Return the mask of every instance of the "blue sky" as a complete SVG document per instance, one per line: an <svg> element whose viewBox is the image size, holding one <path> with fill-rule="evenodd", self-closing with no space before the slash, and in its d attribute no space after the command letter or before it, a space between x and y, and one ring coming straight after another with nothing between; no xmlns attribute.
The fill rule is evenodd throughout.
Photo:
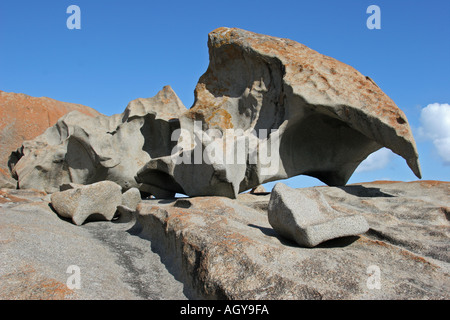
<svg viewBox="0 0 450 320"><path fill-rule="evenodd" d="M165 85L171 85L186 106L191 108L194 98L193 91L199 78L206 70L208 63L207 34L219 26L236 27L260 33L291 39L304 44L317 51L335 58L352 66L375 81L407 115L417 141L424 179L450 180L450 105L450 0L408 1L404 0L386 1L377 0L309 1L265 1L235 0L221 1L67 0L13 1L0 0L0 90L24 93L33 96L45 96L63 101L84 104L108 115L122 112L130 100L140 97L152 97ZM408 181L416 179L402 158L384 150L371 157L352 177L349 183L386 179ZM66 27L67 7L73 4L81 8L81 30L70 30ZM369 30L365 24L370 15L366 13L367 7L373 4L381 8L381 30ZM318 180L306 177L296 177L285 181L289 186L298 187L322 184Z"/></svg>

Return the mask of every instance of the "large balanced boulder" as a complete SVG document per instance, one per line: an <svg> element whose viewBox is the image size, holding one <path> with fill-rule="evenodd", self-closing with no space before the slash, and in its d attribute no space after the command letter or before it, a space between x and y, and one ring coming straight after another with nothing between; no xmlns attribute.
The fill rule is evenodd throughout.
<svg viewBox="0 0 450 320"><path fill-rule="evenodd" d="M123 114L90 118L74 111L63 117L43 134L32 141L26 141L9 160L19 188L33 188L51 193L58 190L60 185L69 183L88 184L104 180L115 181L125 190L135 187L144 193L152 194L159 198L171 198L178 192L191 196L214 195L235 198L237 194L265 183L302 174L315 177L329 185L345 185L356 168L368 155L385 146L404 158L416 176L421 177L416 146L406 116L384 92L369 78L348 65L319 53L291 40L262 35L238 29L220 28L210 33L208 42L210 57L209 67L197 84L193 108L187 110L170 87L166 87L153 98L133 100Z"/></svg>
<svg viewBox="0 0 450 320"><path fill-rule="evenodd" d="M187 110L170 87L166 86L154 97L145 99L141 98L131 101L123 113L110 116L102 115L93 118L79 112L74 111L60 118L55 125L46 130L43 134L30 141L25 141L15 154L15 162L13 166L13 173L18 182L18 187L22 189L32 188L50 193L58 191L61 185L73 183L84 185L106 180L116 182L125 190L135 187L139 188L143 187L134 180L136 173L149 159L170 154L174 143L170 139L172 131L179 126L177 118L180 113Z"/></svg>
<svg viewBox="0 0 450 320"><path fill-rule="evenodd" d="M365 218L359 214L350 214L336 210L325 200L323 195L319 189L294 189L289 187L282 183L277 183L271 193L270 201L268 207L268 219L273 229L286 238L293 241L302 246L309 247L313 247L325 241L341 237L350 236L355 236L367 232L369 227Z"/></svg>
<svg viewBox="0 0 450 320"><path fill-rule="evenodd" d="M33 139L40 135L48 128L54 125L60 117L72 111L78 111L90 117L98 116L100 113L93 109L83 105L58 101L47 97L34 97L20 93L5 92L0 90L0 186L11 187L15 187L16 183L10 176L8 164L10 154L22 145L24 141Z"/></svg>
<svg viewBox="0 0 450 320"><path fill-rule="evenodd" d="M183 193L190 196L215 195L235 198L237 194L267 182L303 174L315 177L329 185L344 185L361 162L370 154L384 146L404 158L416 176L421 176L417 150L406 116L384 92L373 81L350 66L315 51L299 43L290 40L258 34L235 28L219 28L210 33L208 41L210 61L207 71L201 76L195 90L194 106L180 117L180 132L176 151L169 156L150 160L137 174L138 181L174 192Z"/></svg>
<svg viewBox="0 0 450 320"><path fill-rule="evenodd" d="M117 210L117 206L122 205L122 187L111 181L104 181L93 184L81 186L59 192L56 192L51 195L51 203L54 210L62 217L69 218L77 225L83 224L88 218L99 219L110 221L114 216Z"/></svg>

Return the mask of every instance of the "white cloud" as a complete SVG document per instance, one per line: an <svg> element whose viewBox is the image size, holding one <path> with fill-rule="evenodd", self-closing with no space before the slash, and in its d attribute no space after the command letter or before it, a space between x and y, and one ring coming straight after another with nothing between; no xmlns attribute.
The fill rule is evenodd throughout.
<svg viewBox="0 0 450 320"><path fill-rule="evenodd" d="M358 173L377 170L385 168L389 163L393 156L393 155L392 151L386 148L382 148L377 151L369 155L358 167L355 172Z"/></svg>
<svg viewBox="0 0 450 320"><path fill-rule="evenodd" d="M433 103L422 109L420 118L421 126L418 130L419 136L432 141L434 146L436 149L438 154L442 159L445 165L450 165L450 104L445 104Z"/></svg>

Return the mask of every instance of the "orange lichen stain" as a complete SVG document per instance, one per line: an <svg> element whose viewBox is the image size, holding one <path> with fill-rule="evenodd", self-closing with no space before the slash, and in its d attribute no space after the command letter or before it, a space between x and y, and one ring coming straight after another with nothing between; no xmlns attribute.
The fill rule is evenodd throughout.
<svg viewBox="0 0 450 320"><path fill-rule="evenodd" d="M3 190L0 190L0 203L17 202L24 202L28 201L28 200L21 198L17 197L13 195L8 194L8 192Z"/></svg>
<svg viewBox="0 0 450 320"><path fill-rule="evenodd" d="M389 184L402 183L415 184L419 184L424 187L430 188L431 187L439 186L448 185L450 186L450 182L446 181L428 180L424 180L406 181L408 182L402 181L398 181L380 180L376 180L376 181L360 183L350 184L349 185L370 184Z"/></svg>
<svg viewBox="0 0 450 320"><path fill-rule="evenodd" d="M180 208L167 208L167 211L168 215L164 222L167 227L168 228L170 224L176 223L180 223L184 225L188 223L191 216L193 212L192 211L184 210Z"/></svg>
<svg viewBox="0 0 450 320"><path fill-rule="evenodd" d="M392 245L388 244L385 242L377 240L373 240L363 236L362 236L358 239L358 243L359 242L365 243L371 245L376 245L388 248L392 247Z"/></svg>
<svg viewBox="0 0 450 320"><path fill-rule="evenodd" d="M247 244L255 242L253 240L241 234L234 232L228 234L224 234L222 240L216 243L216 247L222 248L221 249L225 252L223 253L231 254L235 253L240 248L242 244L247 243Z"/></svg>
<svg viewBox="0 0 450 320"><path fill-rule="evenodd" d="M250 238L241 234L236 232L232 232L232 233L224 235L224 239L225 239L228 241L239 243L248 242L252 242L254 241Z"/></svg>
<svg viewBox="0 0 450 320"><path fill-rule="evenodd" d="M424 258L420 256L414 254L406 250L401 249L400 252L403 256L414 261L422 263L433 268L438 268L438 266L434 265Z"/></svg>
<svg viewBox="0 0 450 320"><path fill-rule="evenodd" d="M266 40L256 42L250 40L253 46L259 50L263 51L267 53L276 53L283 56L287 54L288 54L290 47L285 45L283 45L278 41L274 39L269 38L265 39Z"/></svg>
<svg viewBox="0 0 450 320"><path fill-rule="evenodd" d="M210 93L206 87L205 83L198 83L196 90L196 96L197 100L194 107L189 110L185 115L187 117L192 119L199 120L203 119L207 123L209 128L219 128L224 130L233 128L232 120L231 116L225 108L227 105L229 99L226 95L221 98L216 98ZM220 89L215 88L215 92Z"/></svg>
<svg viewBox="0 0 450 320"><path fill-rule="evenodd" d="M234 209L224 204L220 197L198 197L191 199L196 209L200 211L209 212L215 212L219 211L226 216L228 215L232 215L235 213Z"/></svg>
<svg viewBox="0 0 450 320"><path fill-rule="evenodd" d="M0 175L4 175L9 177L10 175L9 171L5 170L7 169L0 168Z"/></svg>
<svg viewBox="0 0 450 320"><path fill-rule="evenodd" d="M277 38L237 29L225 28L221 27L213 31L210 35L212 50L217 50L216 54L226 61L233 61L233 57L240 58L236 55L241 55L244 48L259 54L275 55L286 68L291 71L286 74L293 78L297 84L306 84L319 92L326 98L334 95L351 103L351 108L364 110L368 114L377 118L395 130L398 135L410 138L411 132L405 115L396 105L376 84L370 77L366 77L352 67L335 59L321 54L303 45L288 39ZM213 116L213 111L203 112L199 111L199 115L204 115L204 119ZM212 104L205 101L201 101L202 108L213 108ZM212 72L206 71L208 75Z"/></svg>
<svg viewBox="0 0 450 320"><path fill-rule="evenodd" d="M357 183L351 184L347 184L350 186L354 185L367 184L387 184L402 183L402 181L397 181L381 180L374 180L376 181L368 182Z"/></svg>
<svg viewBox="0 0 450 320"><path fill-rule="evenodd" d="M214 43L214 47L218 48L226 44L230 44L232 40L232 33L233 29L231 29L224 27L220 27L211 32L211 35L213 35L215 39Z"/></svg>
<svg viewBox="0 0 450 320"><path fill-rule="evenodd" d="M424 264L424 265L432 268L435 269L439 268L439 267L433 264L424 258L404 249L385 242L383 241L377 240L373 240L363 236L362 235L358 241L364 243L371 245L376 245L387 248L392 251L396 251L398 252L404 257L410 260Z"/></svg>
<svg viewBox="0 0 450 320"><path fill-rule="evenodd" d="M68 288L65 284L54 279L48 278L36 271L34 267L28 264L14 272L3 275L0 278L0 299L15 300L62 300L73 299L76 297L76 293Z"/></svg>
<svg viewBox="0 0 450 320"><path fill-rule="evenodd" d="M355 211L347 208L343 206L341 206L338 204L330 204L330 207L335 210L339 212L347 213L350 214L354 214Z"/></svg>
<svg viewBox="0 0 450 320"><path fill-rule="evenodd" d="M450 185L450 182L446 181L428 180L423 180L419 181L412 181L407 183L419 183L421 186L426 187L432 187L446 185Z"/></svg>
<svg viewBox="0 0 450 320"><path fill-rule="evenodd" d="M206 122L212 127L218 127L224 129L229 129L233 128L232 119L231 121L231 116L227 111L223 109L220 109L215 111L214 110L213 114L206 118Z"/></svg>
<svg viewBox="0 0 450 320"><path fill-rule="evenodd" d="M310 78L313 74L319 77L318 66L327 71L326 82L337 77L344 77L349 80L344 83L337 81L333 82L334 85L342 83L342 90L335 89L340 92L355 92L358 96L357 98L362 101L381 117L391 125L397 129L402 130L402 125L406 123L405 117L392 100L384 94L378 86L371 79L364 76L350 66L333 58L323 55L301 44L289 40L255 34L250 32L246 32L244 41L249 43L251 47L258 51L268 54L276 54L281 56L285 65L291 66L293 70L299 70L305 78ZM309 70L312 74L304 73L305 70ZM303 79L305 83L309 79ZM320 81L326 84L322 78Z"/></svg>

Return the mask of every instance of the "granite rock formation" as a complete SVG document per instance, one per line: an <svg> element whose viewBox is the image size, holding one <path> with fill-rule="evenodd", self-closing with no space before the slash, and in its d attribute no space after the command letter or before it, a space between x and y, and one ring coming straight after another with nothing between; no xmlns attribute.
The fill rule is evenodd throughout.
<svg viewBox="0 0 450 320"><path fill-rule="evenodd" d="M123 218L112 221L91 221L79 226L60 218L51 208L46 192L20 189L0 189L0 300L132 300L187 299L183 293L183 284L176 280L167 270L158 254L153 252L148 241L126 231L133 229L136 219L127 222ZM67 284L68 278L73 274L66 272L70 265L80 266L81 280L80 289L70 289Z"/></svg>
<svg viewBox="0 0 450 320"><path fill-rule="evenodd" d="M123 113L109 117L101 115L93 118L74 112L60 118L56 124L34 140L25 142L10 159L13 175L18 181L18 188L33 188L50 192L58 191L60 185L68 183L89 184L104 180L114 181L126 190L133 187L159 198L169 198L178 193L194 196L214 195L235 198L240 193L267 182L283 179L302 174L315 177L329 185L344 185L361 162L370 154L384 146L404 158L416 176L420 178L421 174L415 142L405 115L385 93L370 79L348 65L314 51L294 41L254 33L239 29L219 28L210 33L208 42L210 58L209 67L196 86L194 106L187 110L170 87L166 87L153 98L133 100Z"/></svg>
<svg viewBox="0 0 450 320"><path fill-rule="evenodd" d="M306 248L279 235L270 225L268 219L268 210L270 195L244 193L233 199L222 197L196 197L188 199L164 200L147 200L138 204L136 232L142 237L149 239L153 249L161 255L163 261L176 278L184 283L187 296L191 298L232 299L345 299L448 299L450 295L450 261L448 238L450 234L449 213L450 182L438 181L390 182L386 181L340 187L315 187L305 189L313 192L318 191L323 195L324 201L338 211L365 217L370 228L366 233L327 241L313 248ZM380 289L373 288L371 275L375 269L379 270Z"/></svg>
<svg viewBox="0 0 450 320"><path fill-rule="evenodd" d="M170 140L172 131L179 126L177 116L187 110L170 87L166 86L154 97L146 99L139 98L130 102L123 113L110 116L100 115L93 117L74 111L60 118L55 125L46 130L43 134L30 141L25 141L22 146L14 153L13 170L13 176L18 180L18 187L23 189L32 188L50 193L58 191L61 185L72 183L84 185L106 180L116 182L125 190L135 187L146 190L145 186L136 182L134 178L138 170L150 159L170 154L174 143Z"/></svg>
<svg viewBox="0 0 450 320"><path fill-rule="evenodd" d="M320 190L326 201L338 211L365 216L370 228L362 235L331 240L312 248L305 248L279 235L268 222L268 209L270 194L239 194L236 200L223 197L201 197L166 200L155 199L141 201L136 211L111 222L96 221L77 226L60 219L51 209L44 193L30 190L0 189L0 299L191 299L321 299L342 300L376 299L391 300L450 299L450 255L448 239L450 232L450 183L441 181L390 182L382 181L340 187L315 187L308 190ZM68 275L65 269L73 263L82 267L82 290L71 290L65 285ZM378 267L380 272L380 289L370 287L371 269Z"/></svg>
<svg viewBox="0 0 450 320"><path fill-rule="evenodd" d="M360 163L372 152L384 146L403 157L416 176L421 177L416 146L406 117L372 80L351 67L290 40L261 35L238 29L220 28L209 34L210 65L196 86L194 106L188 111L170 87L165 87L153 98L133 100L121 115L91 117L75 111L66 114L40 136L25 142L10 156L9 163L19 189L0 189L0 299L354 299L450 299L450 257L448 248L450 231L450 183L442 181L378 182L343 186ZM301 174L316 177L330 186L291 190L279 183L269 195L260 184ZM74 264L82 267L82 290L72 290L67 285L67 267ZM378 287L373 288L373 270L379 270ZM176 192L196 197L172 198ZM233 160L220 163L221 156ZM310 233L318 226L320 233Z"/></svg>
<svg viewBox="0 0 450 320"><path fill-rule="evenodd" d="M267 182L303 174L315 177L329 185L344 185L361 162L370 154L384 146L404 158L416 176L421 177L417 150L406 116L384 92L369 78L348 65L310 49L294 41L258 34L235 28L219 28L210 33L208 41L210 61L207 71L201 77L196 87L194 106L180 117L180 133L177 145L177 152L165 157L151 159L137 174L138 181L169 191L195 196L215 195L235 198L237 194Z"/></svg>
<svg viewBox="0 0 450 320"><path fill-rule="evenodd" d="M68 113L75 110L92 117L100 115L97 111L89 107L78 104L68 103L59 101L45 97L32 97L26 94L5 92L0 90L0 187L16 188L16 181L11 178L10 171L8 164L10 153L20 147L24 141L33 139L55 124L59 118Z"/></svg>

